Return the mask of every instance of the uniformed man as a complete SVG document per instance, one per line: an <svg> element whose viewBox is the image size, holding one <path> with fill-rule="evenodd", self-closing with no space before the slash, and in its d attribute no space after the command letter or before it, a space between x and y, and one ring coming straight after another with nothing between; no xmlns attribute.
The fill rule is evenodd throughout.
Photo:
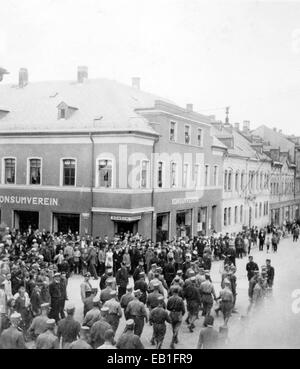
<svg viewBox="0 0 300 369"><path fill-rule="evenodd" d="M0 349L25 349L27 348L25 344L23 333L19 328L18 329L21 319L21 314L14 312L10 317L11 326L8 328L2 331L0 338Z"/></svg>
<svg viewBox="0 0 300 369"><path fill-rule="evenodd" d="M106 350L107 349L116 349L115 343L116 343L114 338L115 334L114 331L109 329L109 330L106 331L104 337L105 341L104 344L97 348L98 349L102 349Z"/></svg>
<svg viewBox="0 0 300 369"><path fill-rule="evenodd" d="M105 302L104 306L109 308L108 314L107 317L107 321L111 326L114 332L116 332L118 328L120 319L122 316L122 309L120 304L116 299L116 294L117 294L115 290L110 291L110 298L109 300Z"/></svg>
<svg viewBox="0 0 300 369"><path fill-rule="evenodd" d="M194 277L191 277L190 282L186 286L183 291L184 297L186 299L187 303L188 316L187 321L190 332L192 332L195 327L194 323L196 319L197 319L201 301L199 291L195 285L196 279L195 275Z"/></svg>
<svg viewBox="0 0 300 369"><path fill-rule="evenodd" d="M107 279L113 279L114 282L113 273L113 268L109 267L108 267L103 275L101 276L100 283L99 285L101 290L103 290L105 289L107 285L106 283ZM112 288L113 286L113 281L112 283ZM115 289L114 287L113 289Z"/></svg>
<svg viewBox="0 0 300 369"><path fill-rule="evenodd" d="M171 323L171 321L167 312L165 309L164 297L159 295L158 300L158 306L153 309L150 313L149 321L152 326L153 324L153 339L156 346L156 349L161 349L166 332L166 322Z"/></svg>
<svg viewBox="0 0 300 369"><path fill-rule="evenodd" d="M37 337L36 344L36 349L59 349L59 340L57 336L56 336L54 332L55 328L55 319L49 319L47 322L47 330L43 333L42 333Z"/></svg>
<svg viewBox="0 0 300 369"><path fill-rule="evenodd" d="M35 317L32 322L29 328L28 332L34 340L42 333L43 333L47 330L47 326L48 316L50 304L48 303L44 303L40 305L41 309L41 314Z"/></svg>
<svg viewBox="0 0 300 369"><path fill-rule="evenodd" d="M86 291L86 299L84 301L83 314L84 318L89 310L90 311L93 307L93 301L96 296L98 292L98 290L97 288L93 288L92 291Z"/></svg>
<svg viewBox="0 0 300 369"><path fill-rule="evenodd" d="M148 321L148 318L145 306L139 299L141 295L141 291L137 290L135 291L134 292L134 299L130 302L129 303L126 310L126 314L132 319L134 320L134 333L140 337L142 333L144 326L145 320Z"/></svg>
<svg viewBox="0 0 300 369"><path fill-rule="evenodd" d="M200 331L198 343L197 348L200 349L213 349L217 347L219 338L219 334L213 327L214 322L214 318L209 315L205 317L204 323L204 327Z"/></svg>
<svg viewBox="0 0 300 369"><path fill-rule="evenodd" d="M234 296L231 290L231 282L225 278L224 283L224 287L220 292L220 296L217 298L220 299L220 308L222 312L224 320L224 326L227 326L229 318L230 318L234 304Z"/></svg>
<svg viewBox="0 0 300 369"><path fill-rule="evenodd" d="M126 321L126 327L123 333L117 342L116 347L119 349L144 349L144 347L141 341L139 336L134 333L134 328L135 324L133 319L130 319Z"/></svg>
<svg viewBox="0 0 300 369"><path fill-rule="evenodd" d="M102 303L103 304L111 298L110 292L114 290L113 287L113 278L108 278L106 281L106 283L107 287L101 291L100 295L100 299Z"/></svg>
<svg viewBox="0 0 300 369"><path fill-rule="evenodd" d="M144 266L144 262L143 259L140 259L138 263L138 265L135 269L133 273L133 279L135 283L138 279L139 279L140 275L141 272L145 272Z"/></svg>
<svg viewBox="0 0 300 369"><path fill-rule="evenodd" d="M151 268L149 272L148 273L148 281L150 282L155 276L156 271L157 267L157 264L155 263L154 262L151 266Z"/></svg>
<svg viewBox="0 0 300 369"><path fill-rule="evenodd" d="M126 288L126 292L127 291L125 295L123 295L120 301L120 304L124 311L124 315L126 320L128 319L127 312L126 314L126 309L130 301L132 301L134 299L133 292L133 287L128 285Z"/></svg>
<svg viewBox="0 0 300 369"><path fill-rule="evenodd" d="M111 326L107 321L107 317L109 309L106 305L101 308L101 315L100 319L96 322L95 322L91 328L90 333L91 344L93 348L97 348L103 344L105 340L104 337L106 331L113 328Z"/></svg>
<svg viewBox="0 0 300 369"><path fill-rule="evenodd" d="M174 289L176 289L178 292L179 296L183 297L183 288L181 286L180 281L180 277L176 275L172 282L168 292L168 297L171 297L173 294Z"/></svg>
<svg viewBox="0 0 300 369"><path fill-rule="evenodd" d="M270 259L266 259L266 263L267 279L267 283L269 288L271 289L273 286L274 281L275 271L273 266L271 266L271 261Z"/></svg>
<svg viewBox="0 0 300 369"><path fill-rule="evenodd" d="M182 321L182 317L184 316L185 312L185 307L183 299L179 295L179 288L174 287L173 290L171 297L168 299L167 306L167 310L169 310L169 314L172 327L172 330L173 334L171 343L170 348L173 349L176 347L173 345L178 343L178 334Z"/></svg>
<svg viewBox="0 0 300 369"><path fill-rule="evenodd" d="M49 290L51 298L51 309L49 315L49 317L55 319L56 322L60 321L59 320L60 305L61 299L60 275L60 273L55 273L53 282L49 285Z"/></svg>
<svg viewBox="0 0 300 369"><path fill-rule="evenodd" d="M168 260L167 264L164 267L164 271L163 269L165 279L168 287L169 288L176 274L175 262L174 261L173 257L169 257Z"/></svg>
<svg viewBox="0 0 300 369"><path fill-rule="evenodd" d="M118 288L118 297L120 301L121 299L121 298L126 292L126 288L128 284L129 277L128 276L128 271L126 266L126 262L123 261L121 264L121 268L119 268L116 274L116 281Z"/></svg>
<svg viewBox="0 0 300 369"><path fill-rule="evenodd" d="M206 280L200 284L200 291L203 308L203 312L202 315L205 316L211 315L210 314L213 304L213 300L217 301L216 300L216 296L215 292L214 287L211 281L210 275L208 272L205 274Z"/></svg>
<svg viewBox="0 0 300 369"><path fill-rule="evenodd" d="M160 285L158 281L156 281L152 284L153 290L154 291L148 294L146 303L149 310L151 313L151 310L158 306L159 302L158 298L161 296L163 296L160 291Z"/></svg>
<svg viewBox="0 0 300 369"><path fill-rule="evenodd" d="M159 285L159 291L163 296L164 294L164 288L162 283L160 279L159 278L159 274L160 273L156 272L153 279L149 282L148 290L149 292L153 292L154 288L154 285L158 283Z"/></svg>
<svg viewBox="0 0 300 369"><path fill-rule="evenodd" d="M145 281L145 274L144 272L140 272L139 277L139 279L135 282L134 287L135 290L140 290L141 292L140 301L146 304L147 296L148 285L147 284Z"/></svg>
<svg viewBox="0 0 300 369"><path fill-rule="evenodd" d="M69 345L69 349L92 349L92 346L88 343L89 341L89 336L90 328L86 326L81 326L80 333L80 337Z"/></svg>
<svg viewBox="0 0 300 369"><path fill-rule="evenodd" d="M93 301L93 305L92 309L87 312L84 319L82 325L84 326L88 326L90 329L94 323L99 320L101 316L100 307L100 300L98 297L94 297Z"/></svg>
<svg viewBox="0 0 300 369"><path fill-rule="evenodd" d="M67 317L61 320L58 324L57 335L59 340L61 340L61 346L63 349L67 349L72 342L76 340L79 336L81 324L74 319L75 309L75 305L71 303L69 303L66 308L67 316Z"/></svg>
<svg viewBox="0 0 300 369"><path fill-rule="evenodd" d="M92 291L92 286L90 282L91 273L87 272L84 275L84 280L81 284L80 287L81 295L81 299L84 304L84 302L87 296L86 293L88 291Z"/></svg>
<svg viewBox="0 0 300 369"><path fill-rule="evenodd" d="M67 292L67 279L66 274L65 272L61 272L60 283L61 294L60 299L60 303L59 314L61 319L65 318L65 312L64 314L65 307L65 303L67 299L68 301Z"/></svg>

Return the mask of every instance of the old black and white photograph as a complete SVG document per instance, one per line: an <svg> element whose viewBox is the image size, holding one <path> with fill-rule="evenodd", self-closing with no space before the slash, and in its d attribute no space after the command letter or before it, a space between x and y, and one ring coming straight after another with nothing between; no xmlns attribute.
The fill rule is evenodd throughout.
<svg viewBox="0 0 300 369"><path fill-rule="evenodd" d="M126 364L133 368L148 364L186 365L196 361L196 350L219 349L300 349L300 1L236 0L0 0L0 349L100 349L106 355L103 364ZM143 356L144 349L152 350L152 358Z"/></svg>

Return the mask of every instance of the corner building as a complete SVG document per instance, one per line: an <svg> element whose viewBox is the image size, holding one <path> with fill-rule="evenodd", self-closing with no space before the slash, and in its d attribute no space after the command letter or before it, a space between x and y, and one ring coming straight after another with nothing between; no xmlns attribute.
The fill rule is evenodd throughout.
<svg viewBox="0 0 300 369"><path fill-rule="evenodd" d="M29 83L27 70L21 69L18 85L0 85L0 171L1 175L0 196L1 222L6 225L24 231L29 227L59 232L71 231L96 236L112 236L118 232L130 230L159 241L177 236L192 236L201 232L207 234L221 229L221 210L223 157L226 147L212 135L210 118L194 112L191 103L184 109L171 102L140 90L138 78L132 87L104 79L88 79L87 67L79 67L77 81Z"/></svg>

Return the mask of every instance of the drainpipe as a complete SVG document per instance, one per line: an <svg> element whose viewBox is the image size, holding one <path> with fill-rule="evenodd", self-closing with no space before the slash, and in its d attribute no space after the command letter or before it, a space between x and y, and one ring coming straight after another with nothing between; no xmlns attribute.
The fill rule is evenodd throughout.
<svg viewBox="0 0 300 369"><path fill-rule="evenodd" d="M155 155L155 146L158 141L158 139L156 138L153 143L152 154L152 185L151 202L151 207L154 208L154 188L155 182L154 184L155 172L155 159L154 161ZM153 243L153 231L154 215L154 211L152 211L152 215L151 230L151 240Z"/></svg>
<svg viewBox="0 0 300 369"><path fill-rule="evenodd" d="M91 141L91 182L90 192L91 196L90 197L91 202L90 209L91 207L90 216L90 223L91 237L93 234L93 212L92 210L94 202L93 188L94 186L94 146L94 140L92 134L92 132L90 132L89 135L89 137Z"/></svg>

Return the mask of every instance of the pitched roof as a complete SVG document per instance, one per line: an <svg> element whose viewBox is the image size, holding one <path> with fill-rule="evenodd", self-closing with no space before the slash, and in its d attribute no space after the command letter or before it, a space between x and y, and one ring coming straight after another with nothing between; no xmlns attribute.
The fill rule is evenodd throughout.
<svg viewBox="0 0 300 369"><path fill-rule="evenodd" d="M156 134L155 130L150 126L147 120L135 111L136 108L146 108L154 106L154 101L159 99L170 103L170 101L154 95L108 79L89 79L82 83L71 81L58 81L29 83L25 88L7 84L0 85L0 106L11 111L0 119L0 131L22 130L57 130L96 129L102 131L140 131L152 134ZM62 101L78 109L67 120L59 120L57 107Z"/></svg>

